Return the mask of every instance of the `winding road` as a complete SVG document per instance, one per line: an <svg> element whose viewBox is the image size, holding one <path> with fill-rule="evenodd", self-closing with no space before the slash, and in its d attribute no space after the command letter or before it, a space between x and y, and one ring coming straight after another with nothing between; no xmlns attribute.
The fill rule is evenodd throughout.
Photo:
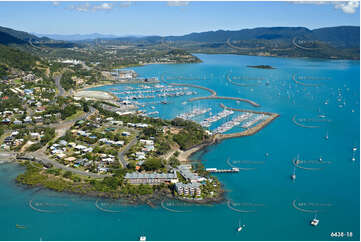
<svg viewBox="0 0 361 242"><path fill-rule="evenodd" d="M59 90L59 94L58 92L57 96L65 96L65 91L63 87L61 86L60 82L62 75L62 74L55 76L55 79L54 77L55 84L57 88Z"/></svg>
<svg viewBox="0 0 361 242"><path fill-rule="evenodd" d="M135 136L126 146L123 150L118 152L118 157L122 164L123 168L126 168L128 163L125 159L124 156L129 150L129 149L137 143L137 139Z"/></svg>
<svg viewBox="0 0 361 242"><path fill-rule="evenodd" d="M36 160L40 161L45 164L50 164L57 168L58 168L75 173L80 175L87 176L94 178L102 178L111 176L112 175L104 174L99 174L95 173L87 172L74 168L65 166L66 165L61 164L58 162L49 158L48 156L43 153L39 152L33 152L35 153L30 153L31 156L35 157ZM27 157L32 158L29 156L25 155L25 157Z"/></svg>

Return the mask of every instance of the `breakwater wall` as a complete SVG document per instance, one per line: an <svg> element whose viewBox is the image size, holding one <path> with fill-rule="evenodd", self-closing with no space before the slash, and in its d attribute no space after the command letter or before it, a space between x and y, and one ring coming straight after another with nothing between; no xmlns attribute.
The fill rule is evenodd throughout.
<svg viewBox="0 0 361 242"><path fill-rule="evenodd" d="M264 128L274 120L280 116L279 114L272 114L264 121L251 128L244 131L235 133L227 134L223 134L218 137L217 136L217 140L221 140L226 139L252 135L258 132Z"/></svg>
<svg viewBox="0 0 361 242"><path fill-rule="evenodd" d="M258 114L260 114L271 115L275 113L268 112L258 111L243 109L231 108L226 106L222 103L220 103L220 106L224 109L233 110L231 111L246 112Z"/></svg>
<svg viewBox="0 0 361 242"><path fill-rule="evenodd" d="M256 111L240 109L230 108L221 103L221 107L225 109L242 112L249 112L259 114L264 114L269 116L267 119L253 127L248 129L247 130L235 133L227 134L219 134L216 138L217 141L222 141L220 140L226 139L252 135L258 132L269 124L274 120L280 116L280 115L275 113L265 112Z"/></svg>

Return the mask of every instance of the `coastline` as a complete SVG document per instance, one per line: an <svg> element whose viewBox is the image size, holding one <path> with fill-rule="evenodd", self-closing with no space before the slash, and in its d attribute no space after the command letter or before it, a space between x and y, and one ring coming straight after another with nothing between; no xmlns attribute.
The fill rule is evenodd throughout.
<svg viewBox="0 0 361 242"><path fill-rule="evenodd" d="M146 200L150 201L152 200L160 202L166 198L193 203L206 204L225 201L224 195L225 193L223 189L216 198L208 198L200 200L183 198L176 196L169 190L165 193L160 193L156 191L150 195L129 195L115 191L103 192L94 190L94 188L86 182L78 184L79 188L73 186L72 182L65 185L66 189L60 190L48 187L42 184L32 184L27 186L36 187L43 187L60 192L65 192L67 193L84 195L92 197L112 199L126 199L131 204L142 204L147 203ZM196 146L184 151L181 151L179 155L179 161L190 162L189 157L195 153L200 151L209 146L225 139L250 135L254 134L262 129L279 116L278 114L271 114L271 117L265 121L248 130L242 132L230 134L217 134L213 136L208 140ZM100 87L108 85L116 85L122 83L106 82L89 85L75 91L74 96L80 93L83 93L82 97L92 98L98 100L119 100L112 92L107 91L89 90L91 88ZM178 86L190 86L203 89L209 91L212 95L205 97L200 97L200 99L206 99L210 98L221 99L230 99L241 100L257 107L260 105L249 100L229 97L217 96L216 92L208 88L190 84L170 83L170 85ZM25 183L18 181L17 182L25 185ZM224 110L228 108L223 105ZM95 95L88 95L91 93ZM240 109L235 111L241 111ZM65 179L64 182L68 182Z"/></svg>
<svg viewBox="0 0 361 242"><path fill-rule="evenodd" d="M170 190L165 188L155 191L151 194L126 194L119 192L108 192L89 190L91 191L75 190L65 189L61 191L53 188L48 187L42 184L29 184L23 183L17 179L15 179L15 183L20 186L26 189L35 189L35 188L58 192L59 193L64 193L70 195L85 196L91 198L103 199L116 200L122 200L128 205L148 205L153 208L157 206L161 206L162 201L167 199L175 201L181 201L186 202L192 204L199 204L203 205L216 204L226 201L225 196L225 191L222 189L218 196L213 198L207 198L199 200L195 199L190 199L184 198L174 195L174 192ZM15 163L19 165L24 166L23 162L16 161ZM90 186L84 183L83 186Z"/></svg>

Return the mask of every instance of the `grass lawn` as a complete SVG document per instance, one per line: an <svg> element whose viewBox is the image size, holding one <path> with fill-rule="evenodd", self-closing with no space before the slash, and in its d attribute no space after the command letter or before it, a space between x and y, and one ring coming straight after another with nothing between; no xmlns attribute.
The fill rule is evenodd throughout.
<svg viewBox="0 0 361 242"><path fill-rule="evenodd" d="M66 118L64 121L67 121L75 119L79 117L84 114L86 113L82 110L78 110L76 113Z"/></svg>

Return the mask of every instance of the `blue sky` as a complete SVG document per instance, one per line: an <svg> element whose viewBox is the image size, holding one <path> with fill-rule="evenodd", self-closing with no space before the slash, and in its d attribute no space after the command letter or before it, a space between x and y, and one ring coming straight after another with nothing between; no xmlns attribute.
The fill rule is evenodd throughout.
<svg viewBox="0 0 361 242"><path fill-rule="evenodd" d="M246 28L281 26L303 26L311 29L323 27L346 25L360 25L360 15L359 2L316 2L310 3L296 2L181 2L56 2L0 2L0 25L28 32L46 34L82 34L97 33L121 35L181 35L193 32L199 32L222 29L229 30L236 30Z"/></svg>

